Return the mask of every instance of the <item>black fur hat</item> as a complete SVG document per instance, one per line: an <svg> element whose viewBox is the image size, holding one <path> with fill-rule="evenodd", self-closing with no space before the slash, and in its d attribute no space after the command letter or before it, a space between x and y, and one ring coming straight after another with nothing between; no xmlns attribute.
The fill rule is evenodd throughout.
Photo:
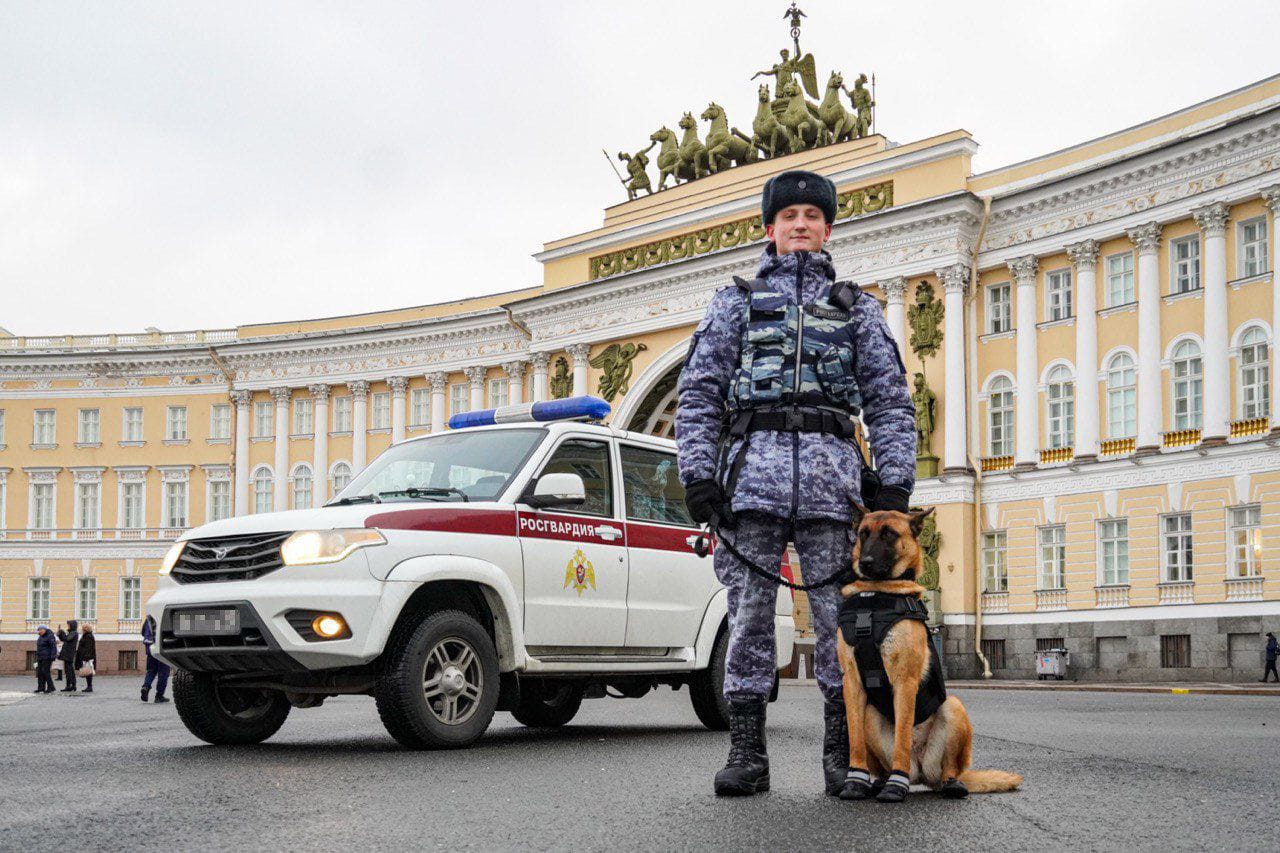
<svg viewBox="0 0 1280 853"><path fill-rule="evenodd" d="M768 180L764 186L762 197L763 224L769 225L778 211L795 204L811 204L821 209L828 224L834 223L837 207L837 197L835 185L827 178L814 172L803 170L791 170L779 174Z"/></svg>

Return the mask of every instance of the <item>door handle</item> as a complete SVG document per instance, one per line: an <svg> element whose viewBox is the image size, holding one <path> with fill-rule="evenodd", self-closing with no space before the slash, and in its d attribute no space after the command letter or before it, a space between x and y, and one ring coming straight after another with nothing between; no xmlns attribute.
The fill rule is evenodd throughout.
<svg viewBox="0 0 1280 853"><path fill-rule="evenodd" d="M691 535L685 538L686 544L691 548L695 547L700 537L699 535Z"/></svg>
<svg viewBox="0 0 1280 853"><path fill-rule="evenodd" d="M623 533L621 529L606 525L600 525L595 528L596 534L602 538L608 540L613 540L621 537Z"/></svg>

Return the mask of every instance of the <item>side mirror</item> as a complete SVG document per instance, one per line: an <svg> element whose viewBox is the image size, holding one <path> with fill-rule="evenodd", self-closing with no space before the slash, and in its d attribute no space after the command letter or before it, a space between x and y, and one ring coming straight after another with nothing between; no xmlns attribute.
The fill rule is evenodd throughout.
<svg viewBox="0 0 1280 853"><path fill-rule="evenodd" d="M585 487L582 479L579 475L571 473L547 473L538 478L531 494L526 493L522 501L535 508L546 508L566 506L579 506L585 502Z"/></svg>

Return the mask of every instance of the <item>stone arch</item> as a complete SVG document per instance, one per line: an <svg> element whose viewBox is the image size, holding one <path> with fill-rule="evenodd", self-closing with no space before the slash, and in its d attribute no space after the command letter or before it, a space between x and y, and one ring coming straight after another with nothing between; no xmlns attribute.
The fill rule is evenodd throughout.
<svg viewBox="0 0 1280 853"><path fill-rule="evenodd" d="M676 402L676 384L691 340L686 338L671 347L649 364L640 376L636 378L612 418L613 424L623 429L674 439L674 418Z"/></svg>

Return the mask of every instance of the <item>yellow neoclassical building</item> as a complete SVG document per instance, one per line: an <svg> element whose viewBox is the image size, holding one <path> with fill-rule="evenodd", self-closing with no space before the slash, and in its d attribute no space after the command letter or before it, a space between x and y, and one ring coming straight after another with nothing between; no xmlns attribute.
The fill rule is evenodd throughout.
<svg viewBox="0 0 1280 853"><path fill-rule="evenodd" d="M1280 299L1273 272L1280 193L1280 76L1124 130L993 171L973 174L974 138L960 130L901 145L875 134L738 166L607 208L601 228L548 242L539 254L544 280L530 289L402 310L185 332L0 338L0 670L23 669L35 625L76 618L96 622L107 671L137 666L139 617L167 544L184 529L220 517L318 504L394 440L443 429L452 412L571 393L613 393L615 425L670 436L677 376L690 335L717 285L753 272L765 238L758 216L762 184L775 173L800 166L829 175L840 191L840 213L828 247L839 273L881 300L911 375L923 375L918 401L927 440L914 501L937 507L939 601L951 674L1029 675L1038 648L1066 646L1075 672L1088 678L1233 679L1257 676L1263 630L1280 630L1280 401L1272 388ZM615 361L633 355L626 389Z"/></svg>

